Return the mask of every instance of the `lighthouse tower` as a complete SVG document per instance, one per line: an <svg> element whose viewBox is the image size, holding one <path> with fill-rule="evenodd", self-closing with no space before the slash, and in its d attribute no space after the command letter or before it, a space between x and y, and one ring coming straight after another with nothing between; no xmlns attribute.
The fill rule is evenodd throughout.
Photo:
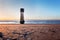
<svg viewBox="0 0 60 40"><path fill-rule="evenodd" d="M24 24L25 20L24 22L24 8L21 8L20 11L20 24Z"/></svg>

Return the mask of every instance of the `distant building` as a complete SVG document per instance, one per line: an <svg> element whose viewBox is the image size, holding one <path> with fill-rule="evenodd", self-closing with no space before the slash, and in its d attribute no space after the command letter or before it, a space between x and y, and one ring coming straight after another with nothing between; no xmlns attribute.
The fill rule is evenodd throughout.
<svg viewBox="0 0 60 40"><path fill-rule="evenodd" d="M25 20L24 22L24 8L21 8L20 11L20 16L21 14L20 19L20 24L24 24Z"/></svg>

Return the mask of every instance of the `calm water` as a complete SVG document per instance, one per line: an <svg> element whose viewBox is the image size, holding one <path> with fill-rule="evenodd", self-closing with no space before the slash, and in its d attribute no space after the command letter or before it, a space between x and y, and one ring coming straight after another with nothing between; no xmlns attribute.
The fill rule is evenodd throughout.
<svg viewBox="0 0 60 40"><path fill-rule="evenodd" d="M28 22L28 20L24 23L27 24L60 24L60 20L29 20Z"/></svg>
<svg viewBox="0 0 60 40"><path fill-rule="evenodd" d="M60 20L25 20L25 24L60 24ZM1 22L0 20L0 24L19 24L19 21L3 21Z"/></svg>

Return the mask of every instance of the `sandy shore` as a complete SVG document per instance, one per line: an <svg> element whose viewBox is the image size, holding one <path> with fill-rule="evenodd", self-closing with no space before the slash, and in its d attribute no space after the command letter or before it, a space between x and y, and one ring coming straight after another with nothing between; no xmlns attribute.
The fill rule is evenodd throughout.
<svg viewBox="0 0 60 40"><path fill-rule="evenodd" d="M0 24L0 32L2 32L4 36L4 37L8 38L6 37L15 38L21 37L20 38L20 40L24 40L24 34L28 34L26 36L27 40L60 40L60 24L53 24L55 25L49 24L50 25L46 24Z"/></svg>

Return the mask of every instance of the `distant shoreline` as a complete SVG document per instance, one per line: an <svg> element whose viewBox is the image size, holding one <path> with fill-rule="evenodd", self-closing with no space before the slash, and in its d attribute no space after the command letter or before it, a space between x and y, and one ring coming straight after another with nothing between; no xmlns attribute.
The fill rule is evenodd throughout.
<svg viewBox="0 0 60 40"><path fill-rule="evenodd" d="M0 24L1 25L60 25L60 24Z"/></svg>

